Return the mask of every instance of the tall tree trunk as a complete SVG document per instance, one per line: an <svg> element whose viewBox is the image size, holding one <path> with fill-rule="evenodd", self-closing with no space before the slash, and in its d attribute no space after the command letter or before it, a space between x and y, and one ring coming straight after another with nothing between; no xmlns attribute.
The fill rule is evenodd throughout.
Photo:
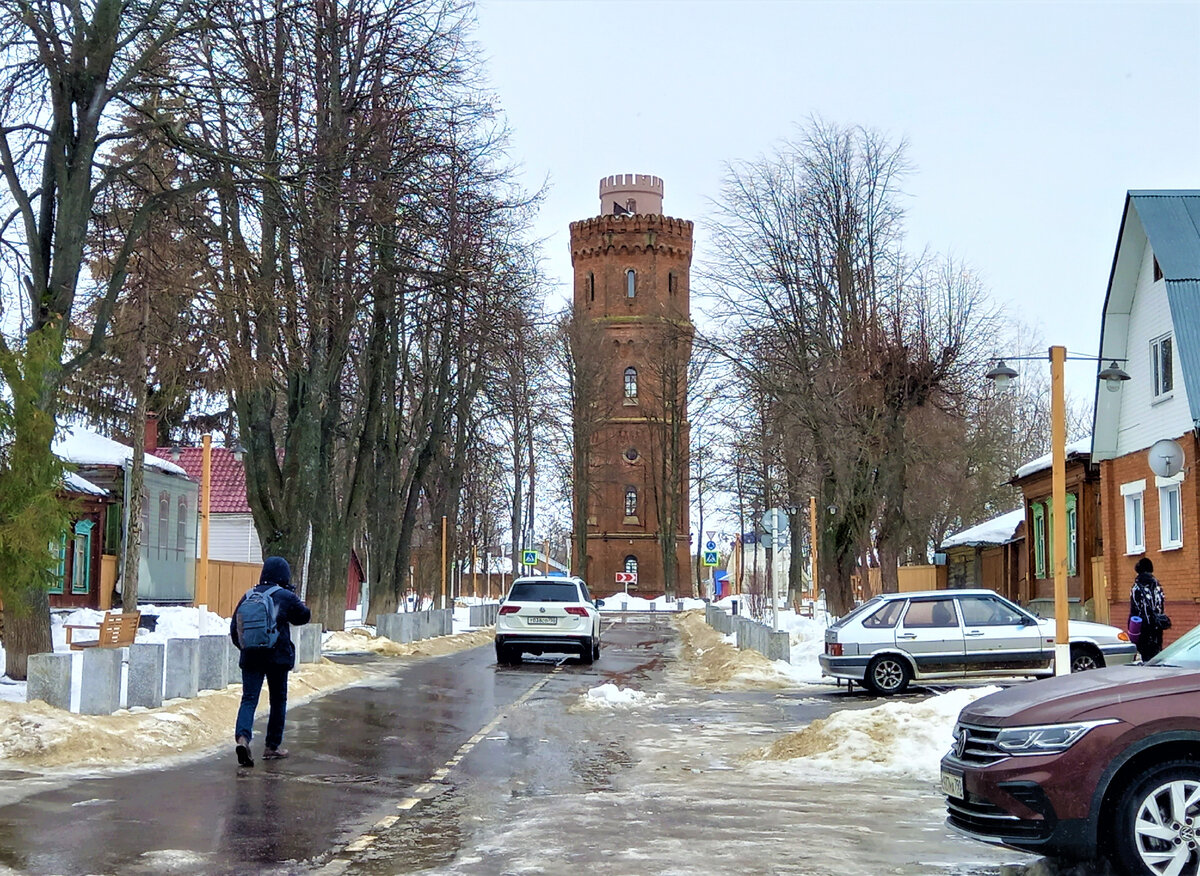
<svg viewBox="0 0 1200 876"><path fill-rule="evenodd" d="M145 434L147 417L148 375L148 351L147 337L149 317L149 300L148 289L141 290L140 312L136 350L136 366L133 389L135 399L131 423L132 453L129 483L129 495L125 498L129 516L123 556L121 591L123 612L136 612L138 600L141 544L144 537L142 530L142 517L144 500Z"/></svg>

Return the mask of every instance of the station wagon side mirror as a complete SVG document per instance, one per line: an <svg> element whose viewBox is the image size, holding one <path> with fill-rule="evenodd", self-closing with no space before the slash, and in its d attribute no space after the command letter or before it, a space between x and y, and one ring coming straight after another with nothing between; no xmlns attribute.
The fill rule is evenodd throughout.
<svg viewBox="0 0 1200 876"><path fill-rule="evenodd" d="M604 599L596 599L594 602L595 607L599 608L604 606Z"/></svg>

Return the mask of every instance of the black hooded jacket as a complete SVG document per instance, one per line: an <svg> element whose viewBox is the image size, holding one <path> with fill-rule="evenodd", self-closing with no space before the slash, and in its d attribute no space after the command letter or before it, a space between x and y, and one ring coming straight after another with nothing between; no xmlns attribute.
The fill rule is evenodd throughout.
<svg viewBox="0 0 1200 876"><path fill-rule="evenodd" d="M307 624L312 616L310 610L290 588L290 567L280 558L271 557L265 562L259 584L253 589L261 593L273 586L280 587L270 597L276 604L276 622L278 635L274 648L241 650L237 629L237 609L245 599L245 594L238 602L230 622L230 635L233 642L240 650L239 667L265 671L271 666L285 665L291 670L295 665L295 647L290 634L290 626Z"/></svg>

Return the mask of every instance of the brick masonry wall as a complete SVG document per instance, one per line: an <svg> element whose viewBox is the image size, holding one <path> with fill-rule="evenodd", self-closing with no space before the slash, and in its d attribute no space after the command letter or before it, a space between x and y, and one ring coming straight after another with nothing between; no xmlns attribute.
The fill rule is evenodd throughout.
<svg viewBox="0 0 1200 876"><path fill-rule="evenodd" d="M1167 613L1174 622L1163 638L1167 644L1200 623L1200 495L1197 486L1198 473L1192 469L1200 446L1191 433L1175 438L1183 448L1188 463L1181 490L1183 546L1179 549L1161 550L1159 492L1144 450L1101 462L1103 535L1106 577L1108 582L1111 622L1122 627L1129 615L1129 594L1135 576L1134 565L1144 555L1152 560L1156 576L1164 588ZM1122 484L1144 479L1146 483L1143 499L1145 554L1126 554L1125 504L1120 489Z"/></svg>

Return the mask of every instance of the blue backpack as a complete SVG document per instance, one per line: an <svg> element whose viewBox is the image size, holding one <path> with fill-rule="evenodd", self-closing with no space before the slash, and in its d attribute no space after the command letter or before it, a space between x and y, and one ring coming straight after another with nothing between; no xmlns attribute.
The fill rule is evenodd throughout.
<svg viewBox="0 0 1200 876"><path fill-rule="evenodd" d="M270 595L281 587L275 585L264 591L253 589L249 590L236 611L236 620L240 649L257 648L273 648L278 639L277 616L277 605Z"/></svg>

